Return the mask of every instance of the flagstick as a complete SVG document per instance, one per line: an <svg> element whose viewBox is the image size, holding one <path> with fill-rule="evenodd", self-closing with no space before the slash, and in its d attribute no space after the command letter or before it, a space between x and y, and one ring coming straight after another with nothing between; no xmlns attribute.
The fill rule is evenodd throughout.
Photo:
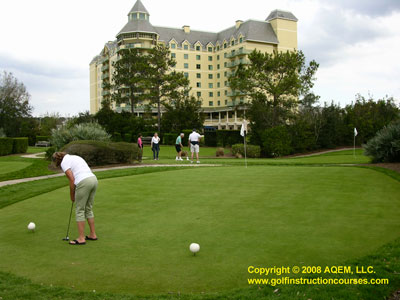
<svg viewBox="0 0 400 300"><path fill-rule="evenodd" d="M247 128L247 124L246 124L244 132L244 146L245 162L245 168L247 168L247 160L246 141ZM245 119L245 108L244 111L244 122L246 122Z"/></svg>
<svg viewBox="0 0 400 300"><path fill-rule="evenodd" d="M354 159L356 157L355 154L355 142L356 136L354 133L354 137L353 148L353 153Z"/></svg>

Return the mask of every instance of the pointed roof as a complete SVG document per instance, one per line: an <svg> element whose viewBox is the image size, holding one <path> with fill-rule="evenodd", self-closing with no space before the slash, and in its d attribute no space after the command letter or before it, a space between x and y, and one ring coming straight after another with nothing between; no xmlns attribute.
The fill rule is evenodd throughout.
<svg viewBox="0 0 400 300"><path fill-rule="evenodd" d="M266 21L269 21L277 18L289 20L297 22L298 20L292 13L288 11L281 10L275 9L277 10L272 11L267 18Z"/></svg>
<svg viewBox="0 0 400 300"><path fill-rule="evenodd" d="M138 12L145 13L149 15L150 15L146 8L145 7L140 0L137 0L135 4L130 11L129 14L131 13Z"/></svg>

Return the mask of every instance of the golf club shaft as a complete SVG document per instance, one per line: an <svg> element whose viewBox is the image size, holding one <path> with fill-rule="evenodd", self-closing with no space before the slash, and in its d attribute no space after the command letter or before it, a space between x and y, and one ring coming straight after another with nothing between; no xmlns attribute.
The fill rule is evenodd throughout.
<svg viewBox="0 0 400 300"><path fill-rule="evenodd" d="M71 207L70 212L68 226L66 236L66 238L69 237L69 231L71 219L73 207L74 202L73 201Z"/></svg>

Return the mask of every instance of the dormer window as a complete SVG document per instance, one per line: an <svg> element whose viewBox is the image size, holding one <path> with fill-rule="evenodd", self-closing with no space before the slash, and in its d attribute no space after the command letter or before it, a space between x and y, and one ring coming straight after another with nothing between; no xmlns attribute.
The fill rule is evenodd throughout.
<svg viewBox="0 0 400 300"><path fill-rule="evenodd" d="M139 19L141 20L145 20L146 18L146 14L144 13L139 13Z"/></svg>

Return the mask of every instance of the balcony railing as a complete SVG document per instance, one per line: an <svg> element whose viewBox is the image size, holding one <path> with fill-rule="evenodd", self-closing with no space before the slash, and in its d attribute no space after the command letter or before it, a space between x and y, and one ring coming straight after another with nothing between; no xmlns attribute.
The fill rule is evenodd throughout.
<svg viewBox="0 0 400 300"><path fill-rule="evenodd" d="M240 50L235 50L235 51L228 54L227 53L227 58L233 58L237 56L244 55L251 53L251 50L243 49L238 49Z"/></svg>
<svg viewBox="0 0 400 300"><path fill-rule="evenodd" d="M238 66L240 64L245 64L243 65L250 64L250 61L246 59L239 59L241 60L236 60L229 63L228 66L230 68Z"/></svg>
<svg viewBox="0 0 400 300"><path fill-rule="evenodd" d="M227 96L232 97L241 96L245 96L246 94L246 93L238 91L230 91ZM237 102L236 104L238 104Z"/></svg>

